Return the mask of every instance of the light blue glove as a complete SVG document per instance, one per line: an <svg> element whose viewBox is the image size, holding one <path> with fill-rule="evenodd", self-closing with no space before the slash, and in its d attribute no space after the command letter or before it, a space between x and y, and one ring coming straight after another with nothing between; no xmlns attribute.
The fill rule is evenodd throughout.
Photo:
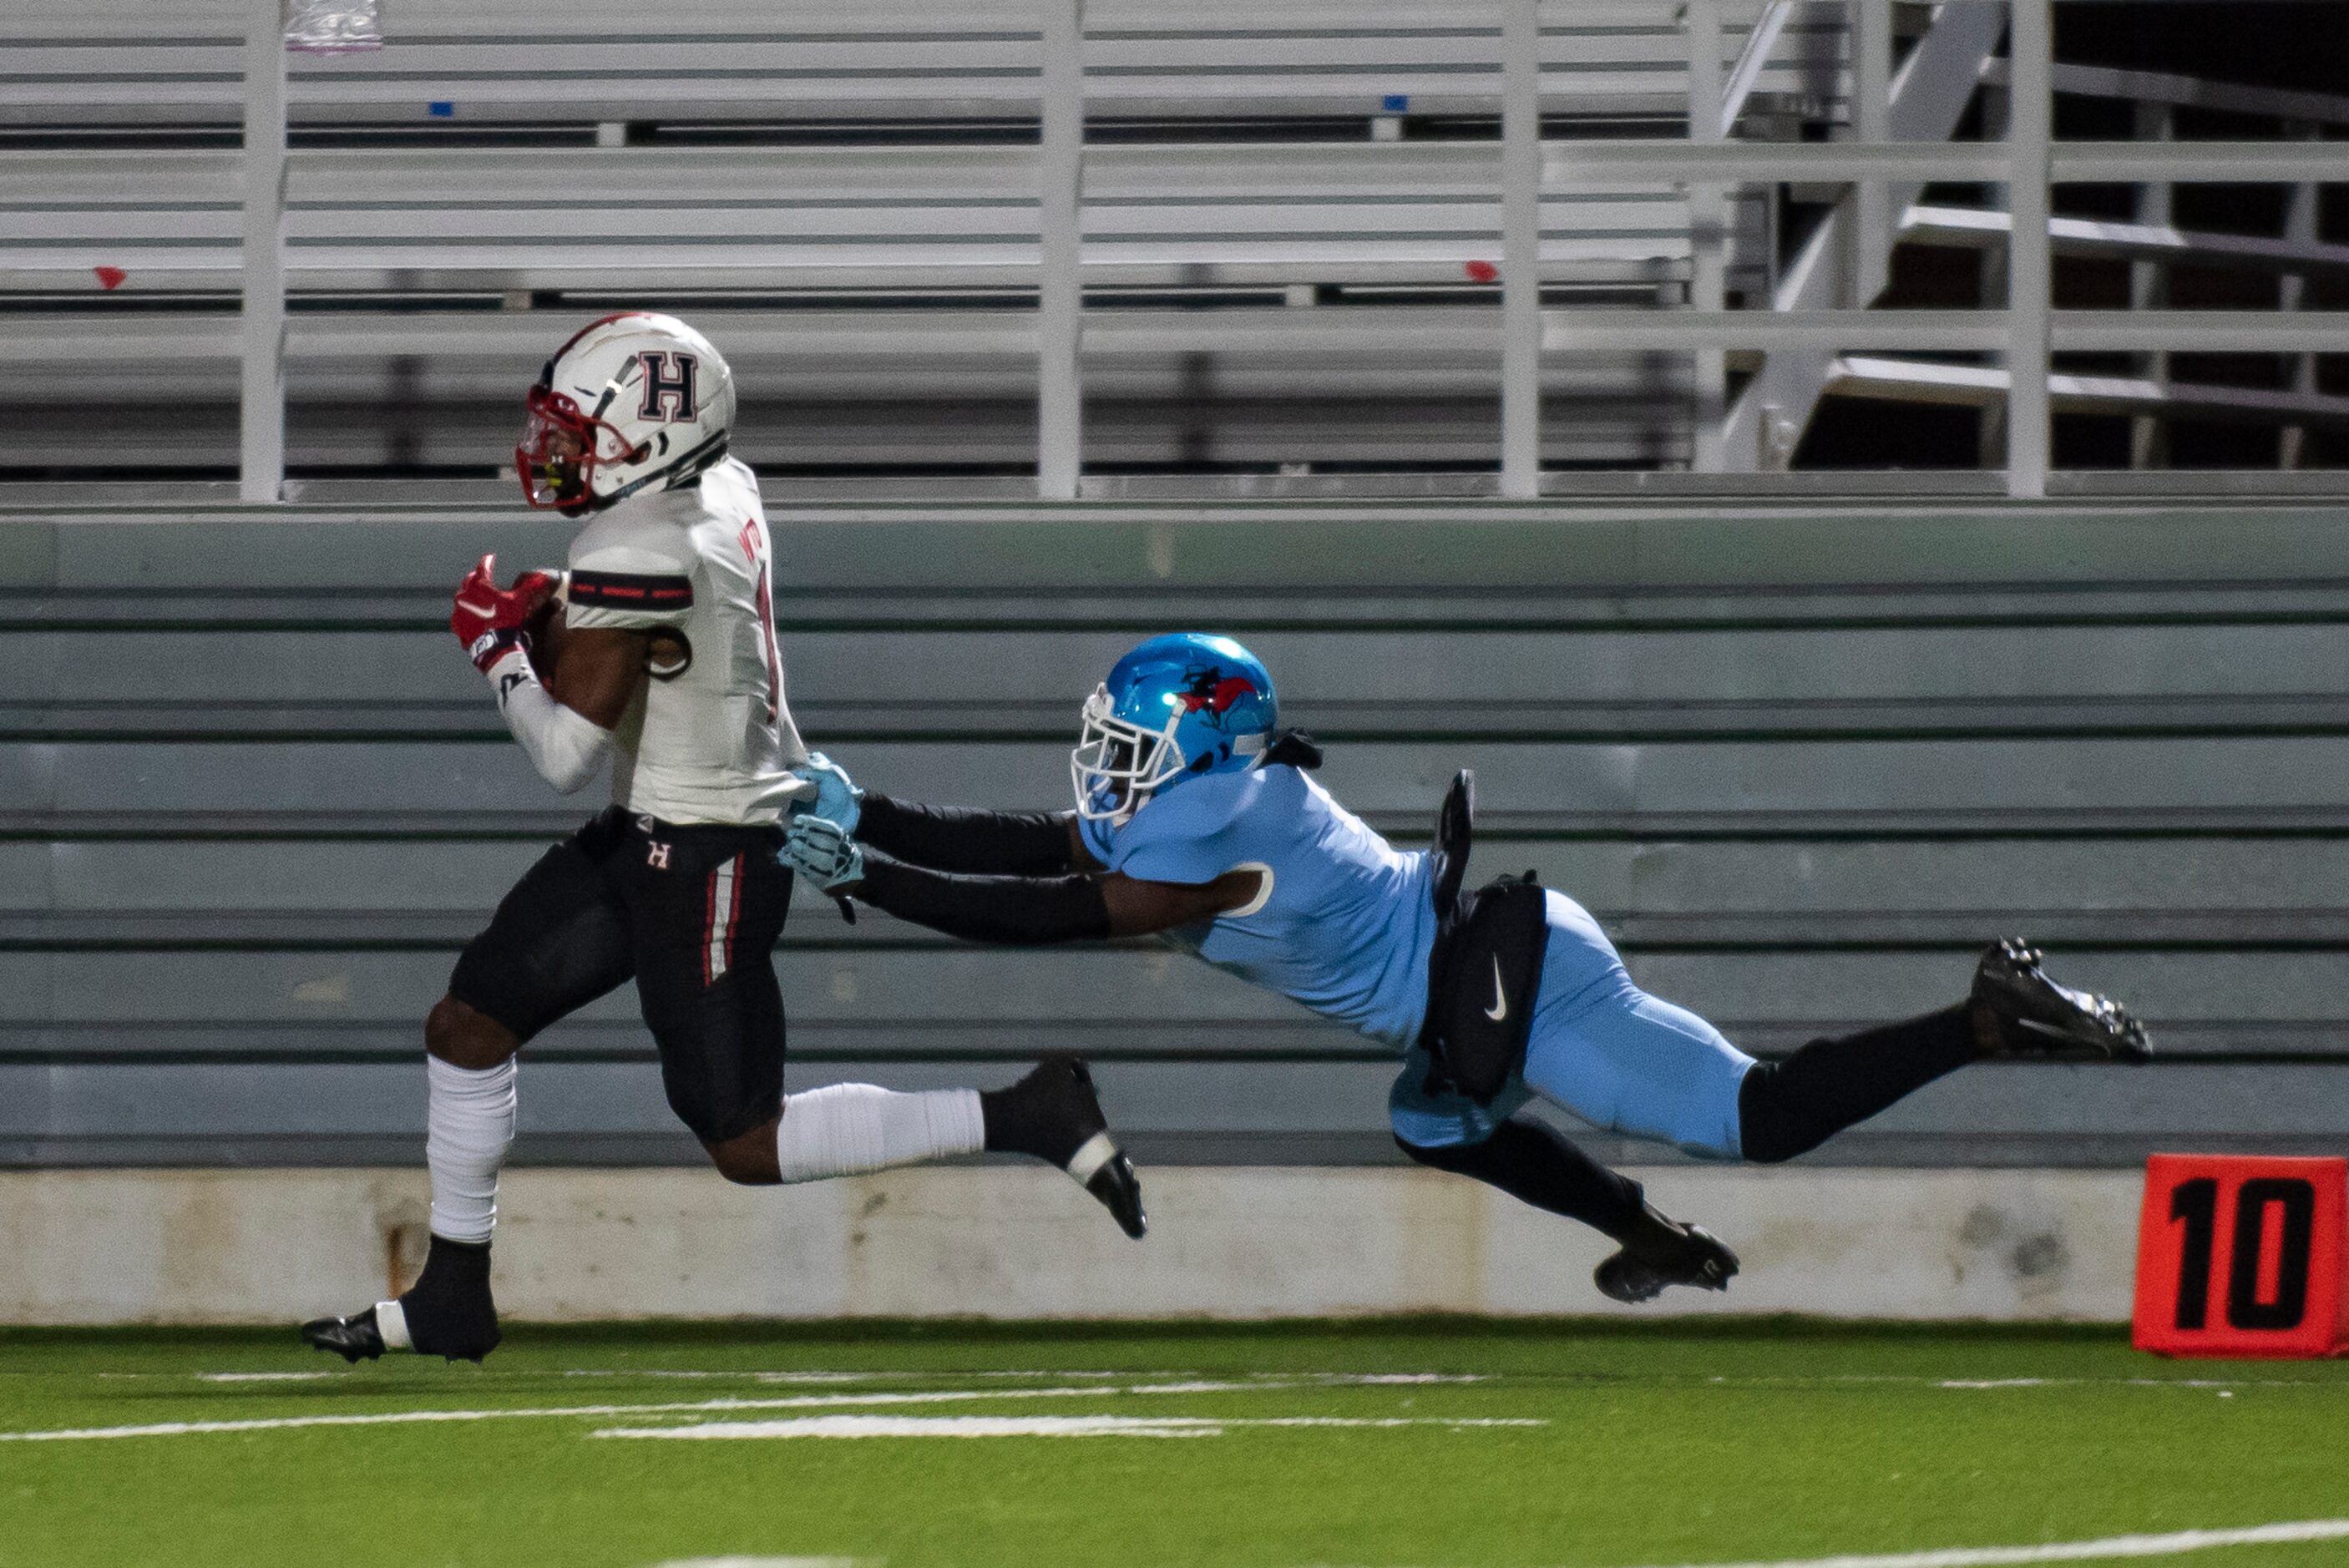
<svg viewBox="0 0 2349 1568"><path fill-rule="evenodd" d="M779 862L811 881L823 891L832 892L861 882L864 876L863 850L839 823L821 816L802 815L790 821L784 844L777 855Z"/></svg>
<svg viewBox="0 0 2349 1568"><path fill-rule="evenodd" d="M861 801L864 792L853 782L846 771L822 753L812 753L794 771L797 776L816 785L814 799L802 804L795 815L821 818L837 825L843 834L854 834L861 815Z"/></svg>

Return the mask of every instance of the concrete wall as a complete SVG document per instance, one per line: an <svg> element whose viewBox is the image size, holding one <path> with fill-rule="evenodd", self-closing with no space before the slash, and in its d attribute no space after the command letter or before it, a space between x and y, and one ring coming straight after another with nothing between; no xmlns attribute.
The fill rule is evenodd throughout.
<svg viewBox="0 0 2349 1568"><path fill-rule="evenodd" d="M506 1176L496 1290L509 1318L557 1321L642 1315L807 1317L847 1315L1131 1317L1456 1312L1536 1314L1619 1312L1588 1283L1604 1240L1469 1181L1416 1169L1169 1167L1145 1172L1153 1233L1135 1244L1057 1172L988 1166L907 1171L781 1191L731 1188L704 1171L519 1170ZM2122 1171L1711 1170L1672 1167L1637 1171L1666 1211L1704 1222L1742 1253L1745 1269L1726 1297L1677 1290L1640 1313L1796 1312L1853 1316L2118 1320L2129 1310L2138 1175ZM0 1171L0 1324L284 1323L361 1305L395 1287L418 1261L427 1216L424 1172L398 1169L152 1170Z"/></svg>
<svg viewBox="0 0 2349 1568"><path fill-rule="evenodd" d="M2329 1153L2349 1131L2349 508L2338 503L1376 501L778 504L778 603L793 707L805 733L874 788L915 799L1030 809L1064 803L1077 704L1124 646L1174 624L1231 629L1271 661L1286 716L1330 744L1324 782L1381 830L1418 843L1454 768L1478 771L1479 877L1533 866L1600 917L1640 984L1705 1016L1756 1055L1954 1001L1984 940L2016 933L2044 942L2059 974L2139 1009L2164 1057L2149 1069L1998 1063L1954 1076L1820 1150L1818 1160L1863 1166L2130 1166L2165 1147ZM448 584L487 548L512 567L561 558L571 525L493 506L248 507L0 508L0 1166L406 1166L421 1153L420 1018L499 892L586 809L536 780L446 629ZM1271 995L1147 945L984 953L878 916L847 928L823 899L804 894L777 958L791 1022L789 1082L1002 1083L1045 1047L1089 1052L1118 1127L1149 1164L1379 1163L1395 1158L1381 1115L1392 1055ZM632 991L623 987L532 1042L517 1157L542 1165L699 1163L665 1107ZM1657 1160L1601 1136L1601 1159Z"/></svg>

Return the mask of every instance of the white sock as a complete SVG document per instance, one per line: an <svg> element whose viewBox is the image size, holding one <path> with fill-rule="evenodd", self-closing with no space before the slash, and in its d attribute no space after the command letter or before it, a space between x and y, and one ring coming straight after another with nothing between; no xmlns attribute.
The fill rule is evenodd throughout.
<svg viewBox="0 0 2349 1568"><path fill-rule="evenodd" d="M467 1069L428 1056L429 1106L427 1157L432 1185L431 1233L459 1243L488 1243L496 1221L495 1198L500 1167L513 1139L516 1117L516 1064L512 1057L490 1069Z"/></svg>
<svg viewBox="0 0 2349 1568"><path fill-rule="evenodd" d="M837 1084L787 1097L778 1132L778 1159L782 1182L793 1183L916 1163L949 1156L980 1152L984 1146L984 1122L978 1092L968 1088L900 1093L868 1084Z"/></svg>

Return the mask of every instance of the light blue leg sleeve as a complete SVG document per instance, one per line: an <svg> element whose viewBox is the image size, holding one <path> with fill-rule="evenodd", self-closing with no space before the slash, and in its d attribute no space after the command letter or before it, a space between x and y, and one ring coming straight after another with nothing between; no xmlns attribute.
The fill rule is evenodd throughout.
<svg viewBox="0 0 2349 1568"><path fill-rule="evenodd" d="M1630 1136L1671 1143L1692 1154L1730 1160L1740 1158L1738 1090L1753 1061L1701 1016L1640 991L1630 980L1612 947L1586 912L1561 894L1549 894L1550 935L1523 1078L1536 1092L1596 1126Z"/></svg>

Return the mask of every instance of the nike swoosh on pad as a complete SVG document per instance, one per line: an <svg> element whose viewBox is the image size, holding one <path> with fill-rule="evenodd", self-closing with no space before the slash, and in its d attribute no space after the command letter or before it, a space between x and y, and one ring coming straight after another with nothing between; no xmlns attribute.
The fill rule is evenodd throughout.
<svg viewBox="0 0 2349 1568"><path fill-rule="evenodd" d="M1493 973L1495 986L1495 1001L1494 1006L1485 1009L1485 1016L1496 1023L1506 1018L1507 1007L1496 954L1493 959Z"/></svg>

